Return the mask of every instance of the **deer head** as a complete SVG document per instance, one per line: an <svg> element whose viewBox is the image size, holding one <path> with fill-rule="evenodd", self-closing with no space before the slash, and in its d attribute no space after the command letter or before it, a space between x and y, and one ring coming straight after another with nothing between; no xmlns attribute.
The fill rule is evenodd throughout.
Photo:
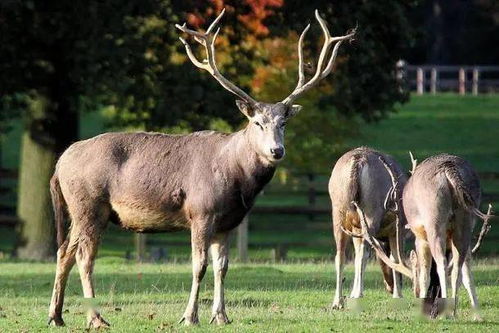
<svg viewBox="0 0 499 333"><path fill-rule="evenodd" d="M217 25L225 13L225 8L204 33L187 28L185 23L181 25L175 25L178 29L192 37L205 48L207 58L201 62L197 59L188 43L180 36L180 40L184 44L187 55L194 65L199 68L207 71L226 89L238 97L236 104L239 109L249 120L247 128L248 137L251 145L258 154L271 164L275 163L283 158L285 154L284 141L284 130L287 120L297 114L302 107L293 103L296 99L323 79L332 71L339 47L344 40L351 40L355 34L355 29L343 36L337 37L331 37L325 21L320 16L316 9L315 15L324 33L325 38L323 46L319 56L316 73L311 79L305 82L303 48L303 41L310 25L305 28L300 37L298 45L299 71L298 83L294 91L282 101L275 103L265 103L257 101L227 79L220 73L216 65L215 52L215 42L220 29ZM332 44L335 48L330 53Z"/></svg>

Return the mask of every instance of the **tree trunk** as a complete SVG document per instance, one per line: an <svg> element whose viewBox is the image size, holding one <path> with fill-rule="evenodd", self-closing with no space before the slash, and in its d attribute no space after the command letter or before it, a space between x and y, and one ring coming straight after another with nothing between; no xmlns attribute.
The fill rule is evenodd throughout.
<svg viewBox="0 0 499 333"><path fill-rule="evenodd" d="M18 190L17 213L20 223L18 242L16 253L21 259L40 260L46 260L54 257L56 248L55 235L55 229L52 212L52 206L49 187L50 179L53 173L56 160L61 152L78 137L78 129L79 119L78 114L72 107L67 94L52 95L50 101L41 96L34 100L30 108L28 125L25 130L22 140Z"/></svg>
<svg viewBox="0 0 499 333"><path fill-rule="evenodd" d="M54 256L55 244L55 235L51 210L51 202L48 184L53 171L55 159L55 154L54 150L40 144L32 139L29 129L24 132L22 139L22 148L19 174L18 195L17 214L21 222L20 231L20 246L17 250L18 256L23 259L44 260Z"/></svg>

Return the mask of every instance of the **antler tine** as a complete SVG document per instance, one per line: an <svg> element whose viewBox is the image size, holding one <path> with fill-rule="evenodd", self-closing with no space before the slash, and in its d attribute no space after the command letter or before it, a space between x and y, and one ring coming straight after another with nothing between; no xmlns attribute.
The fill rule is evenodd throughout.
<svg viewBox="0 0 499 333"><path fill-rule="evenodd" d="M349 39L352 39L356 32L356 28L346 35L337 37L331 37L325 20L319 14L318 10L315 11L315 16L320 25L324 35L324 43L320 53L315 74L308 82L304 83L305 80L303 66L303 40L305 35L309 28L308 24L300 37L298 45L299 69L299 77L297 86L291 94L282 101L283 104L289 105L302 94L317 84L318 82L324 78L332 71L337 54L342 41ZM323 68L326 59L331 46L335 42L337 42L332 52L325 68Z"/></svg>
<svg viewBox="0 0 499 333"><path fill-rule="evenodd" d="M412 280L412 272L403 262L399 263L394 262L386 255L379 242L375 237L371 235L365 219L365 215L363 211L355 201L352 201L352 203L356 208L361 223L363 238L369 243L376 253L380 259L384 262L391 268L406 276Z"/></svg>
<svg viewBox="0 0 499 333"><path fill-rule="evenodd" d="M221 19L225 13L225 8L223 8L223 10L221 12L208 28L206 32L206 34L208 34L212 31L214 27L216 27L218 23Z"/></svg>
<svg viewBox="0 0 499 333"><path fill-rule="evenodd" d="M417 164L417 159L415 159L411 151L409 151L409 153L411 160L412 169L410 171L411 175L413 175L415 171Z"/></svg>
<svg viewBox="0 0 499 333"><path fill-rule="evenodd" d="M397 188L398 183L393 171L386 161L380 156L379 155L379 159L387 171L390 176L392 184L392 185L387 194L385 198L384 204L384 208L387 209L389 200L392 199L394 206L394 212L398 211L397 194L396 188Z"/></svg>
<svg viewBox="0 0 499 333"><path fill-rule="evenodd" d="M188 57L195 66L199 68L207 71L227 90L234 94L247 103L252 106L256 105L258 101L255 100L241 89L227 79L220 73L216 64L215 53L215 42L221 27L217 27L225 12L225 8L210 25L204 33L193 30L187 28L185 23L182 25L176 24L175 27L191 36L199 43L204 46L206 52L207 58L200 62L196 57L187 41L181 37L178 37L184 45ZM216 27L217 29L213 32Z"/></svg>
<svg viewBox="0 0 499 333"><path fill-rule="evenodd" d="M298 82L296 88L297 88L301 87L304 83L305 80L304 67L303 44L304 38L310 27L309 23L305 28L300 36L298 46L299 69L299 75Z"/></svg>
<svg viewBox="0 0 499 333"><path fill-rule="evenodd" d="M313 78L311 79L317 78L321 75L323 63L329 49L332 43L331 38L331 36L328 29L327 24L324 19L320 16L318 11L316 8L315 12L315 16L320 25L322 30L324 34L324 43L320 53L316 72Z"/></svg>
<svg viewBox="0 0 499 333"><path fill-rule="evenodd" d="M489 203L486 217L484 218L482 227L477 241L475 245L472 250L472 254L476 253L480 247L484 236L490 231L491 227L489 221L492 216L492 205Z"/></svg>

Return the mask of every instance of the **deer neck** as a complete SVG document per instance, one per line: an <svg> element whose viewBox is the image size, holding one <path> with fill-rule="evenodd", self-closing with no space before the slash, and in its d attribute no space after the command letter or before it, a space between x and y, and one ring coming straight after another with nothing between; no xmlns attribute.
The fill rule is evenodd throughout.
<svg viewBox="0 0 499 333"><path fill-rule="evenodd" d="M230 151L226 152L230 155L229 159L231 166L231 170L237 174L241 182L241 184L251 188L251 191L255 190L260 191L262 187L268 183L274 174L275 169L275 165L269 162L258 154L251 141L247 128L246 128L232 135L231 141L227 146Z"/></svg>

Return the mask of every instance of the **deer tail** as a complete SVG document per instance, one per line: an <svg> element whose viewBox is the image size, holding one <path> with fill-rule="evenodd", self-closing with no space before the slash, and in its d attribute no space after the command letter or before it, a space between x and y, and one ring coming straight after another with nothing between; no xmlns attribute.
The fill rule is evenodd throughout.
<svg viewBox="0 0 499 333"><path fill-rule="evenodd" d="M66 204L63 195L61 191L59 180L57 174L54 174L50 182L50 191L51 195L54 214L55 224L57 239L57 244L58 248L62 245L65 239L64 223L65 217L65 206Z"/></svg>
<svg viewBox="0 0 499 333"><path fill-rule="evenodd" d="M461 206L481 219L485 220L489 219L494 216L490 214L485 214L481 212L478 208L478 204L473 198L457 169L452 166L445 166L444 171L446 177L452 187L455 198Z"/></svg>
<svg viewBox="0 0 499 333"><path fill-rule="evenodd" d="M360 195L360 172L362 165L362 155L358 154L353 155L349 179L348 200L349 203L358 202ZM355 208L352 204L352 208L355 212Z"/></svg>

